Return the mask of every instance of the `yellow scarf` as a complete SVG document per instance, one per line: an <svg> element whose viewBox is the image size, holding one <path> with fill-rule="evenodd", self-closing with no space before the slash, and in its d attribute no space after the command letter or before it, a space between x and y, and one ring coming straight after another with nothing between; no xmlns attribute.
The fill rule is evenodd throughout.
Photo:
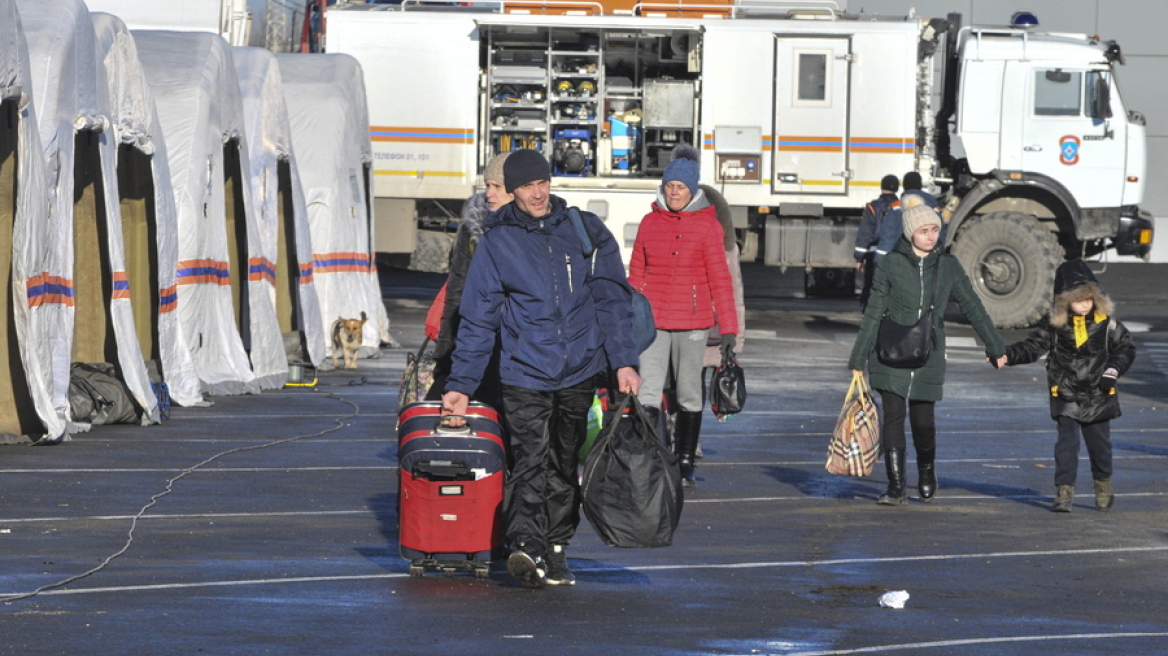
<svg viewBox="0 0 1168 656"><path fill-rule="evenodd" d="M1088 336L1088 328L1086 322L1086 316L1082 316L1074 315L1072 319L1076 348L1081 348L1087 342ZM1107 316L1098 312L1094 312L1094 323L1099 324L1108 319Z"/></svg>

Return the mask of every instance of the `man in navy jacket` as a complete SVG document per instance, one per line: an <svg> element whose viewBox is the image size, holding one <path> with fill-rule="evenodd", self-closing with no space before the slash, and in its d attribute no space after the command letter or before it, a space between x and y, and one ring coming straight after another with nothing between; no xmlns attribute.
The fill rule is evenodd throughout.
<svg viewBox="0 0 1168 656"><path fill-rule="evenodd" d="M614 369L620 392L635 394L639 389L638 354L633 342L631 292L614 237L593 213L579 212L595 251L588 255L564 200L550 193L550 166L536 150L513 151L504 164L504 185L515 199L488 218L469 271L460 309L462 319L443 400L445 414L464 414L498 339L501 348L500 375L503 387L503 417L510 435L514 461L504 513L506 540L512 550L507 570L531 588L551 584L575 584L564 551L579 524L578 450L586 434L587 412L604 373Z"/></svg>

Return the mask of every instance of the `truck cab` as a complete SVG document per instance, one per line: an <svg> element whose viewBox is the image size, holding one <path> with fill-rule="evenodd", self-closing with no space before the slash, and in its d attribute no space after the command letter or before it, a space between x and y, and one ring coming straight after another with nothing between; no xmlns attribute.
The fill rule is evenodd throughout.
<svg viewBox="0 0 1168 656"><path fill-rule="evenodd" d="M962 28L954 41L956 74L952 103L956 111L948 123L953 147L947 158L953 181L951 207L955 208L947 235L954 253L964 262L973 283L1002 326L1027 326L1039 318L1058 263L1067 257L1092 257L1112 247L1119 254L1146 257L1151 249L1151 218L1137 208L1143 197L1146 174L1145 126L1143 116L1124 107L1112 66L1122 60L1118 45L1081 35L1035 34L1025 28Z"/></svg>

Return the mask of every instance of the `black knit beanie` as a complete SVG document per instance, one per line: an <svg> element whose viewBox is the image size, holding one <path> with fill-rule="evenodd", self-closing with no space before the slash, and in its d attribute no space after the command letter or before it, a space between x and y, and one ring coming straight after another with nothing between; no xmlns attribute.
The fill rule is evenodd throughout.
<svg viewBox="0 0 1168 656"><path fill-rule="evenodd" d="M906 190L922 190L922 176L917 171L912 171L905 174L903 178L903 188Z"/></svg>
<svg viewBox="0 0 1168 656"><path fill-rule="evenodd" d="M503 164L504 184L507 193L513 193L515 189L532 182L551 179L551 169L546 159L539 152L532 150L517 150L511 152Z"/></svg>
<svg viewBox="0 0 1168 656"><path fill-rule="evenodd" d="M882 191L886 191L894 193L900 188L900 182L896 175L890 174L882 178L880 186Z"/></svg>

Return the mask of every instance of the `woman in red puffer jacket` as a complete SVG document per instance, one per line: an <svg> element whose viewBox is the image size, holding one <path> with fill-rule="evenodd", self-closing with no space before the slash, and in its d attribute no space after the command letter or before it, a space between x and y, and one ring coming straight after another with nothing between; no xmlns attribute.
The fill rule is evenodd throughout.
<svg viewBox="0 0 1168 656"><path fill-rule="evenodd" d="M680 456L685 485L694 485L694 457L698 443L703 409L702 373L708 330L715 325L722 326L722 349L733 349L738 322L732 284L723 244L725 235L713 207L699 186L699 155L695 148L685 145L676 147L651 212L642 219L630 261L629 282L651 302L657 333L656 341L640 355L640 372L643 382L637 397L656 420L666 379L673 380L679 408L675 432L675 449Z"/></svg>

